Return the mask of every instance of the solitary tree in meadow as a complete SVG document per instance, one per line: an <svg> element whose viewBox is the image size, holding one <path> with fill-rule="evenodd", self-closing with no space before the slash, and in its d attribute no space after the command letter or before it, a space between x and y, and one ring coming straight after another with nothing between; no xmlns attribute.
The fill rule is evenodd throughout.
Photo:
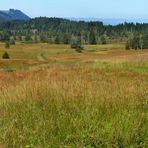
<svg viewBox="0 0 148 148"><path fill-rule="evenodd" d="M3 59L10 59L10 57L8 53L6 52L4 52L4 54L2 56Z"/></svg>

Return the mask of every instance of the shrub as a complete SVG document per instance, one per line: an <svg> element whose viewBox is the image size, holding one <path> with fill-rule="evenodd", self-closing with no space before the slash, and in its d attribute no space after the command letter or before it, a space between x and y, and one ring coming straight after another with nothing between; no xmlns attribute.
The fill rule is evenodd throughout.
<svg viewBox="0 0 148 148"><path fill-rule="evenodd" d="M14 72L16 70L11 67L7 65L8 66L6 66L3 68L5 72Z"/></svg>
<svg viewBox="0 0 148 148"><path fill-rule="evenodd" d="M126 50L130 50L130 46L129 42L126 42L125 50L126 48Z"/></svg>
<svg viewBox="0 0 148 148"><path fill-rule="evenodd" d="M9 45L15 45L15 40L13 39L11 39L9 43L11 44Z"/></svg>
<svg viewBox="0 0 148 148"><path fill-rule="evenodd" d="M71 48L76 49L77 48L77 44L73 42L72 44L71 42Z"/></svg>
<svg viewBox="0 0 148 148"><path fill-rule="evenodd" d="M103 35L100 39L101 44L106 45L104 44L108 44L107 43L106 39Z"/></svg>
<svg viewBox="0 0 148 148"><path fill-rule="evenodd" d="M71 48L75 49L77 51L75 52L82 53L83 48L80 42L76 41L77 42L72 42L71 44Z"/></svg>
<svg viewBox="0 0 148 148"><path fill-rule="evenodd" d="M10 48L10 46L9 42L5 42L5 48Z"/></svg>

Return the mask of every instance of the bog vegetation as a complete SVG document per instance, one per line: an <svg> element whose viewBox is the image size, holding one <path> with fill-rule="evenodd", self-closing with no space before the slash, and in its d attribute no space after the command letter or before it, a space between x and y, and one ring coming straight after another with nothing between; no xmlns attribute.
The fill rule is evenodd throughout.
<svg viewBox="0 0 148 148"><path fill-rule="evenodd" d="M138 41L133 35L140 26L139 34L145 34L147 26L136 24L129 24L114 26L105 26L101 23L70 22L70 21L58 19L37 18L37 19L24 22L15 21L1 24L0 43L0 141L0 147L9 148L58 147L123 147L144 148L148 147L148 50L125 50L125 44L128 49L132 49L133 39L140 44L133 49L147 49L145 39L146 41L146 35L137 35ZM6 49L6 43L10 45Z"/></svg>

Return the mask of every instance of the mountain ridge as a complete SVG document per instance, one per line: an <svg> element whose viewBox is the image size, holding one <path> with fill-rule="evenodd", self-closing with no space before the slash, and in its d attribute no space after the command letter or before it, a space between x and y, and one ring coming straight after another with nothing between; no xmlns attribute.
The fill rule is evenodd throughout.
<svg viewBox="0 0 148 148"><path fill-rule="evenodd" d="M126 23L124 22L131 23L148 23L148 19L139 18L135 19L134 18L132 19L116 18L99 18L87 17L89 18L81 17L62 17L63 19L67 19L71 21L78 21L93 22L103 22L104 25L116 25ZM6 21L21 20L30 20L31 18L20 10L16 9L10 9L8 10L0 10L0 22Z"/></svg>
<svg viewBox="0 0 148 148"><path fill-rule="evenodd" d="M27 20L31 19L31 18L21 11L16 9L10 9L8 10L0 10L0 20L3 21L20 20Z"/></svg>

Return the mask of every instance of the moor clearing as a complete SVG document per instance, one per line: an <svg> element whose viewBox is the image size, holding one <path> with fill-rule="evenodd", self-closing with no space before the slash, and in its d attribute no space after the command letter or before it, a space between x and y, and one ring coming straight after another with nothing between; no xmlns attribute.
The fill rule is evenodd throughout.
<svg viewBox="0 0 148 148"><path fill-rule="evenodd" d="M33 44L20 44L12 45L10 49L4 49L4 44L0 43L0 58L6 50L10 56L9 60L0 59L0 147L5 148L11 148L56 147L86 147L129 148L144 148L148 147L148 50L125 50L122 43L117 44L99 45L85 45L82 53L78 53L67 45Z"/></svg>

